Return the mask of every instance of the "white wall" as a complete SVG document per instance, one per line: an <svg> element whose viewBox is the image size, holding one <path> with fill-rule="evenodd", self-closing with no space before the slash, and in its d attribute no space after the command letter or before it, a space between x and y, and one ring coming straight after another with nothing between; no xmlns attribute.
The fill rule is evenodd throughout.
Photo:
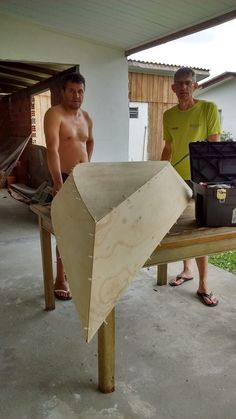
<svg viewBox="0 0 236 419"><path fill-rule="evenodd" d="M222 130L226 132L230 132L232 135L234 140L236 140L236 119L235 115L236 115L235 111L236 103L236 78L231 80L227 81L218 86L213 86L207 90L208 89L201 90L196 92L195 96L200 99L209 100L215 102L217 106L222 112Z"/></svg>
<svg viewBox="0 0 236 419"><path fill-rule="evenodd" d="M30 61L48 63L80 64L80 70L86 80L86 95L83 108L88 111L94 122L94 129L95 147L93 161L128 161L129 125L128 100L128 66L123 51L103 46L51 31L44 28L5 16L0 14L0 60Z"/></svg>

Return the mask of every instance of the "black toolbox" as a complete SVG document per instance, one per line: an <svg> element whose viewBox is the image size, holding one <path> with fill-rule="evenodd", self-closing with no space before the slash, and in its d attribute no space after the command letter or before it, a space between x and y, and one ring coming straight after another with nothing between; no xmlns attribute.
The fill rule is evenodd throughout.
<svg viewBox="0 0 236 419"><path fill-rule="evenodd" d="M193 186L195 201L195 216L198 225L203 226L211 227L228 226L232 226L236 225L236 142L216 142L203 141L199 142L194 142L189 144L191 175L191 179Z"/></svg>

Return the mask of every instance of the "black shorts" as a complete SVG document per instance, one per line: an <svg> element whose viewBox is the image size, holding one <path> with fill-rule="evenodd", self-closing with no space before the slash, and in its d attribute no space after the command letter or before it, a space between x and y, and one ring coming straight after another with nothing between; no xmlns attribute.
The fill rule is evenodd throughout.
<svg viewBox="0 0 236 419"><path fill-rule="evenodd" d="M61 172L63 183L65 182L69 175L70 174L62 173Z"/></svg>

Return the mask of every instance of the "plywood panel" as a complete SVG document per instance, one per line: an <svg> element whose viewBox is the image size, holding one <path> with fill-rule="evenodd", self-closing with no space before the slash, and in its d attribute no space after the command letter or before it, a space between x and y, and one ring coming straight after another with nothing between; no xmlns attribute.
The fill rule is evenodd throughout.
<svg viewBox="0 0 236 419"><path fill-rule="evenodd" d="M72 176L70 176L63 186L63 190L59 192L54 199L51 212L53 227L56 233L56 239L60 254L62 256L65 270L67 276L70 280L70 286L74 301L80 316L81 323L84 330L84 335L87 336L87 329L89 321L89 311L91 288L92 266L92 260L94 241L94 231L95 227L93 219L88 211L86 206L81 198ZM55 210L59 204L59 211Z"/></svg>
<svg viewBox="0 0 236 419"><path fill-rule="evenodd" d="M79 313L84 331L86 340L90 341L131 281L136 275L158 244L169 230L185 208L191 196L191 191L168 162L127 162L125 163L86 163L77 165L55 198L52 204L52 221L60 252L71 288L73 299Z"/></svg>

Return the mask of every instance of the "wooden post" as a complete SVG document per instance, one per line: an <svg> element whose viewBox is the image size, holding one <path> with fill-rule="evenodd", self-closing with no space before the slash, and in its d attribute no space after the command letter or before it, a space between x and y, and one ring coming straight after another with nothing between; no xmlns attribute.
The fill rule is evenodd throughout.
<svg viewBox="0 0 236 419"><path fill-rule="evenodd" d="M157 285L166 285L167 283L167 270L168 266L167 264L157 265Z"/></svg>
<svg viewBox="0 0 236 419"><path fill-rule="evenodd" d="M43 228L42 221L42 217L39 216L39 225L41 245L42 260L43 270L44 288L45 296L45 310L55 310L55 304L53 276L52 262L51 239L51 234L47 230Z"/></svg>
<svg viewBox="0 0 236 419"><path fill-rule="evenodd" d="M99 390L103 393L109 393L115 391L115 307L112 310L98 330L98 382Z"/></svg>

